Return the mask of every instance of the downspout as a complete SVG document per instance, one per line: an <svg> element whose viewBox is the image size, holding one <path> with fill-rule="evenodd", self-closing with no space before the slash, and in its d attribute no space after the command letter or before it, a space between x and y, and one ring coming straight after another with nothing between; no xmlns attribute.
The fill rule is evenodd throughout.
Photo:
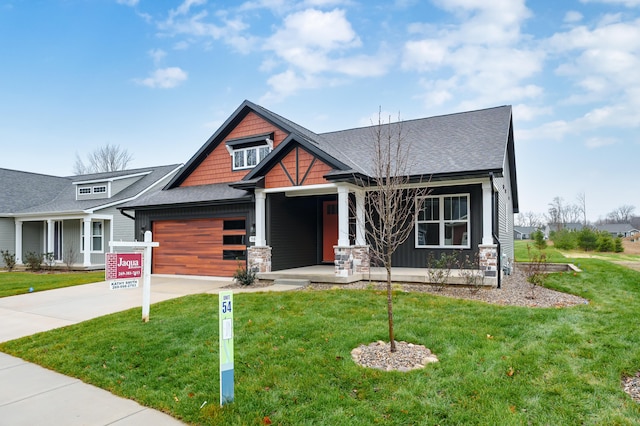
<svg viewBox="0 0 640 426"><path fill-rule="evenodd" d="M494 198L493 200L491 209L492 211L492 236L497 246L497 269L496 273L497 283L497 288L500 289L501 287L501 274L502 270L501 259L501 246L499 238L496 234L495 224L496 222L495 218L498 213L495 210L496 203ZM489 174L490 184L493 196L491 197L497 197L497 193L493 191L494 185L494 175L492 171Z"/></svg>
<svg viewBox="0 0 640 426"><path fill-rule="evenodd" d="M130 215L131 214L126 213L124 209L119 209L121 214L126 217L131 219L135 221L135 217Z"/></svg>

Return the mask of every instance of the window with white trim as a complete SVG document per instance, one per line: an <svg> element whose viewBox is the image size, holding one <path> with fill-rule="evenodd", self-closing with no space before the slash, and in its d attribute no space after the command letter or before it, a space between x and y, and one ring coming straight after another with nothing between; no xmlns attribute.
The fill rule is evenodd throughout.
<svg viewBox="0 0 640 426"><path fill-rule="evenodd" d="M253 168L265 158L270 153L271 149L269 145L262 145L258 146L254 146L245 148L233 149L233 170L239 170Z"/></svg>
<svg viewBox="0 0 640 426"><path fill-rule="evenodd" d="M429 196L425 197L416 217L416 248L431 248L435 247L446 248L470 248L469 194L447 194L449 195Z"/></svg>
<svg viewBox="0 0 640 426"><path fill-rule="evenodd" d="M104 185L100 186L97 186L93 187L93 193L106 193L106 191L107 187Z"/></svg>
<svg viewBox="0 0 640 426"><path fill-rule="evenodd" d="M92 221L90 226L91 234L91 252L103 252L104 229L103 221ZM81 226L81 251L84 252L85 250L85 230L84 226Z"/></svg>
<svg viewBox="0 0 640 426"><path fill-rule="evenodd" d="M79 187L78 190L78 194L83 195L90 194L91 192L91 188L89 187Z"/></svg>

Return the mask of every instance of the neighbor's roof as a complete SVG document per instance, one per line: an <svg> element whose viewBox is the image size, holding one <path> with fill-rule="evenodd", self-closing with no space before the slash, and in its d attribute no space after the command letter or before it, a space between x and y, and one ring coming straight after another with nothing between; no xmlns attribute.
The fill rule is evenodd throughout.
<svg viewBox="0 0 640 426"><path fill-rule="evenodd" d="M618 223L616 224L607 224L595 225L595 228L599 230L604 231L611 233L624 233L634 231L639 231L635 228L629 223Z"/></svg>
<svg viewBox="0 0 640 426"><path fill-rule="evenodd" d="M4 169L0 169L0 179L3 183L0 189L0 214L9 215L26 215L71 213L92 210L123 202L141 195L177 170L181 165L167 165L121 171L72 176L68 177L57 177L41 175ZM76 200L76 186L73 182L94 181L105 181L110 179L141 174L140 179L123 189L118 193L109 198L82 200Z"/></svg>

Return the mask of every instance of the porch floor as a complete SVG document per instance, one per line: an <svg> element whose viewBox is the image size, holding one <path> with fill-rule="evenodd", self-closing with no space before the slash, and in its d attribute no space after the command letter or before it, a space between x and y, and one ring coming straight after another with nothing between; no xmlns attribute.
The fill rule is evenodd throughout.
<svg viewBox="0 0 640 426"><path fill-rule="evenodd" d="M264 281L289 280L307 280L311 283L326 284L347 284L360 281L386 281L386 272L385 268L379 267L371 267L370 273L356 274L346 277L339 277L335 275L335 267L331 265L315 265L257 274L257 278ZM429 284L427 268L416 268L394 267L392 270L392 282L397 283L416 283ZM464 283L460 270L452 270L447 284L456 285L463 285ZM484 277L484 286L497 287L497 277Z"/></svg>

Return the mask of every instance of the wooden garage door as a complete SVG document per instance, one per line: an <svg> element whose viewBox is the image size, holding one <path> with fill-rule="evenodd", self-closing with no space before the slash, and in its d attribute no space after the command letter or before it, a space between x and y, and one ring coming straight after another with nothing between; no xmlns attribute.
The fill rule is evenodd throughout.
<svg viewBox="0 0 640 426"><path fill-rule="evenodd" d="M153 248L152 273L159 274L197 275L212 276L232 276L240 264L245 266L246 252L246 229L245 218L241 217L234 218L212 219L169 220L153 222L153 240L159 242L159 247Z"/></svg>

